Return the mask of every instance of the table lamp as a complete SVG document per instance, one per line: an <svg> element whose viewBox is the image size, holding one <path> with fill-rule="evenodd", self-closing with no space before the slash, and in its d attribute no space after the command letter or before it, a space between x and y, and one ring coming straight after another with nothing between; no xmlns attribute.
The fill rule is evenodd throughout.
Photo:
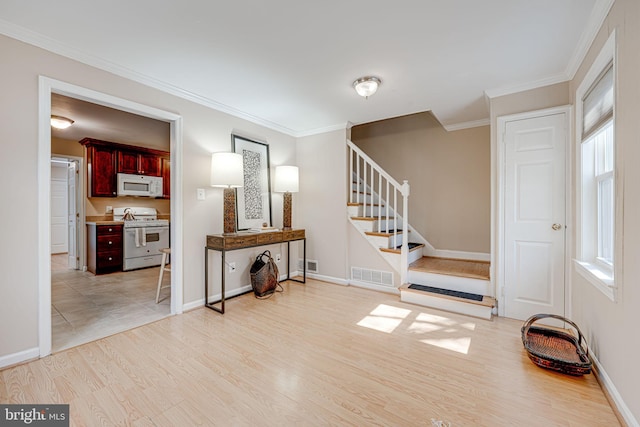
<svg viewBox="0 0 640 427"><path fill-rule="evenodd" d="M283 229L287 230L291 229L292 205L292 198L291 193L298 192L299 185L298 172L298 167L294 166L277 166L275 172L275 179L274 192L284 192L283 203Z"/></svg>
<svg viewBox="0 0 640 427"><path fill-rule="evenodd" d="M236 234L236 188L243 187L244 183L243 164L243 159L242 154L225 152L212 153L211 168L211 187L224 187L224 234Z"/></svg>

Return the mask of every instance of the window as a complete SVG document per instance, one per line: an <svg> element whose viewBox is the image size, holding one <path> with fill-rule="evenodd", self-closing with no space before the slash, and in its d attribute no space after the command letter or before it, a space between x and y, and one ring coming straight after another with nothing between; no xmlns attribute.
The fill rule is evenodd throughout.
<svg viewBox="0 0 640 427"><path fill-rule="evenodd" d="M615 82L613 50L616 35L613 33L576 93L577 107L578 142L580 146L577 151L579 171L578 180L578 237L579 241L576 261L577 271L612 300L616 297L614 274L616 262L615 251L616 219L615 145L614 106Z"/></svg>

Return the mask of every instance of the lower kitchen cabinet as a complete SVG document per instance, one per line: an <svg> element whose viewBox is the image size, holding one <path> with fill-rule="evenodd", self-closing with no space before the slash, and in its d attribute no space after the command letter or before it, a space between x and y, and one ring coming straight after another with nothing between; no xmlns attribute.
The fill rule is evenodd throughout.
<svg viewBox="0 0 640 427"><path fill-rule="evenodd" d="M123 225L98 225L91 223L87 223L87 269L94 274L102 274L117 271L122 271L123 267L123 246L122 242L123 230Z"/></svg>

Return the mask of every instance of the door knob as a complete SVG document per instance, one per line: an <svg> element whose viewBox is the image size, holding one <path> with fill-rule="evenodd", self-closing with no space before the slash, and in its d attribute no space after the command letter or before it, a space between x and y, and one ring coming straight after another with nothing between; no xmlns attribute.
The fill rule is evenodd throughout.
<svg viewBox="0 0 640 427"><path fill-rule="evenodd" d="M556 223L552 225L552 229L556 231L561 229L562 228L561 224Z"/></svg>

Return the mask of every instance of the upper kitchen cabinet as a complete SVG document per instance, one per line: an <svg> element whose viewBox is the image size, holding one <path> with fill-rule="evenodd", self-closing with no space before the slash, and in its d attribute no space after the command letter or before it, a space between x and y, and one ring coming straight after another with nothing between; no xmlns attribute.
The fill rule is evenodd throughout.
<svg viewBox="0 0 640 427"><path fill-rule="evenodd" d="M87 145L88 188L89 192L88 197L115 197L117 188L116 177L116 151L111 147L100 145Z"/></svg>
<svg viewBox="0 0 640 427"><path fill-rule="evenodd" d="M156 154L120 149L118 151L117 172L122 173L135 174L153 176L161 176L161 157Z"/></svg>
<svg viewBox="0 0 640 427"><path fill-rule="evenodd" d="M165 156L161 158L161 175L163 179L163 198L167 199L170 198L170 157Z"/></svg>
<svg viewBox="0 0 640 427"><path fill-rule="evenodd" d="M110 142L89 138L84 138L79 142L87 148L88 181L88 197L117 197L117 173L122 173L163 177L163 198L170 198L170 152Z"/></svg>

